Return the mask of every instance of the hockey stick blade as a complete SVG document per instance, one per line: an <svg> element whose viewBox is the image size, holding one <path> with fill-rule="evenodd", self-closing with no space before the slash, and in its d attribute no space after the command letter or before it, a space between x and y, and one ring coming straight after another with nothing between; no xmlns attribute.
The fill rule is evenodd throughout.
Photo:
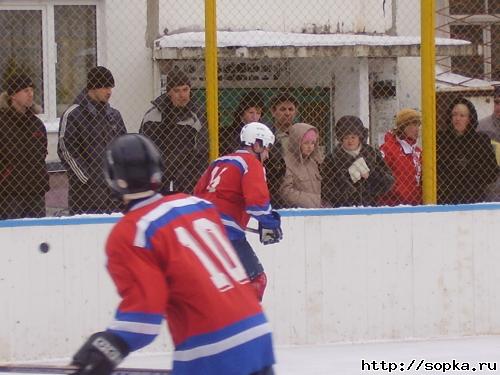
<svg viewBox="0 0 500 375"><path fill-rule="evenodd" d="M61 374L65 375L74 373L78 368L74 366L59 365L61 366L53 365L47 365L14 364L10 365L0 365L0 373L14 373L37 374ZM171 370L165 369L135 368L115 368L112 373L114 375L167 375L171 374Z"/></svg>

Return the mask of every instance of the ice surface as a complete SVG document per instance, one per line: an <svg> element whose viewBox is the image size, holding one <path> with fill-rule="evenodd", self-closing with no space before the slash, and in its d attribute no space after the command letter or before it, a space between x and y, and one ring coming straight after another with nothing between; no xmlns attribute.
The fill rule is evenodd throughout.
<svg viewBox="0 0 500 375"><path fill-rule="evenodd" d="M417 340L397 342L358 343L348 344L344 343L315 346L277 347L276 352L278 363L275 368L277 375L360 375L389 374L389 370L362 370L361 365L363 359L367 364L376 360L381 367L381 361L386 361L386 368L390 362L397 364L398 368L390 373L414 375L461 374L493 374L500 370L500 364L495 362L499 359L500 347L500 336L483 336L452 339L421 341ZM121 366L128 367L170 368L171 355L167 353L147 354L136 353L130 356ZM467 364L476 367L476 371L443 371L442 363L450 363L454 360L462 365ZM422 360L437 366L435 370L421 371L416 371L416 366ZM497 365L497 371L479 370L478 362L488 362L490 366ZM413 359L416 359L412 370L401 371L401 363L407 368Z"/></svg>

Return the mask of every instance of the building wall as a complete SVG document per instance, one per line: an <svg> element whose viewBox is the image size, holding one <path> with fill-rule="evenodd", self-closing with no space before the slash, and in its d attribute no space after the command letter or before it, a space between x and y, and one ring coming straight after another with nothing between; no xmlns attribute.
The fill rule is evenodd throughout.
<svg viewBox="0 0 500 375"><path fill-rule="evenodd" d="M106 41L105 60L109 62L109 67L115 75L116 86L114 90L112 102L121 112L129 132L137 132L144 113L150 106L150 102L154 97L152 50L146 46L145 32L146 28L146 6L138 6L138 2L134 0L106 0Z"/></svg>
<svg viewBox="0 0 500 375"><path fill-rule="evenodd" d="M100 22L98 29L98 63L107 67L112 71L115 79L115 86L110 103L121 112L128 132L137 132L144 114L150 106L150 101L154 98L155 92L153 82L153 70L152 51L146 45L145 33L146 29L146 10L145 1L127 0L107 0L102 2L103 6L98 9L103 11L97 15ZM49 134L49 154L46 162L54 162L59 161L57 154L57 121L48 126Z"/></svg>
<svg viewBox="0 0 500 375"><path fill-rule="evenodd" d="M270 2L262 0L257 0L250 2L242 0L217 0L218 29L227 30L239 30L260 29L272 31L307 32L372 32L383 33L392 26L392 0L353 0L348 2L341 0L318 0L306 5L300 0L281 0ZM160 30L168 29L169 33L184 31L197 31L204 30L204 11L198 0L189 0L181 2L174 0L160 1Z"/></svg>
<svg viewBox="0 0 500 375"><path fill-rule="evenodd" d="M324 58L309 62L305 58L291 64L292 74L289 84L293 86L305 81L309 87L316 85L323 87L334 85L333 114L336 119L345 114L353 114L361 117L366 126L375 126L371 138L378 144L384 132L390 127L392 118L398 109L405 107L421 108L420 58L399 58L396 68L390 59ZM414 36L420 33L420 1L376 0L355 0L348 2L341 0L319 0L304 7L303 2L295 0L268 2L258 0L250 3L242 0L217 0L218 28L224 30L262 29L280 31L307 32L364 32ZM127 128L131 132L137 131L143 115L150 105L150 101L159 93L152 54L145 41L146 23L146 3L133 0L105 0L104 5L103 32L99 54L101 63L107 65L115 74L116 84L111 102L123 115ZM160 4L159 25L159 34L204 29L204 10L199 1L162 0ZM396 81L396 98L369 102L369 92L373 74ZM49 136L49 162L58 160L56 152L57 134L53 132ZM491 105L480 103L479 114L489 112ZM323 64L320 69L308 69Z"/></svg>
<svg viewBox="0 0 500 375"><path fill-rule="evenodd" d="M500 298L498 265L500 261L497 231L500 214L500 204L462 206L316 210L282 210L284 240L277 245L262 247L255 235L248 235L266 270L269 282L264 299L264 307L272 325L276 344L280 345L362 341L500 334ZM103 245L115 217L88 217L7 221L0 224L0 241L3 255L0 264L0 322L0 361L17 361L69 357L90 333L103 329L112 319L118 298L106 272ZM170 338L164 333L153 345L143 350L150 352L171 349ZM49 253L41 253L38 248L43 241L51 244Z"/></svg>
<svg viewBox="0 0 500 375"><path fill-rule="evenodd" d="M378 146L384 143L384 136L386 132L394 127L394 118L399 106L398 94L397 90L398 82L398 66L396 58L379 58L375 59L370 59L369 73L370 81L370 88L371 92L369 113L370 119L370 132L372 144Z"/></svg>

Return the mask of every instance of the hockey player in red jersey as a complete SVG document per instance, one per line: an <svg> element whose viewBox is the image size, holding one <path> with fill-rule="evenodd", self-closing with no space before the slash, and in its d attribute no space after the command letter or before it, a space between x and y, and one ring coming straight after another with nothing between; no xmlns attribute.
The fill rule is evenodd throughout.
<svg viewBox="0 0 500 375"><path fill-rule="evenodd" d="M272 210L263 164L269 155L269 149L275 141L274 135L266 125L256 122L252 122L243 127L240 134L241 148L235 152L214 160L202 176L195 187L194 194L213 203L219 211L229 237L243 265L260 300L262 299L267 282L263 267L245 236L245 232L250 216L254 217L259 223L260 240L264 245L279 242L282 238L281 226L279 213Z"/></svg>
<svg viewBox="0 0 500 375"><path fill-rule="evenodd" d="M164 196L157 193L161 180L160 155L151 141L142 135L131 134L118 137L106 150L105 170L106 178L112 190L120 196L126 205L124 217L113 227L106 244L107 267L121 298L114 320L105 331L93 334L74 356L72 364L80 368L75 374L108 375L130 353L152 342L160 331L162 320L166 319L175 346L172 375L200 375L272 375L274 359L270 326L251 287L247 276L225 232L217 210L207 201L182 193L174 193Z"/></svg>

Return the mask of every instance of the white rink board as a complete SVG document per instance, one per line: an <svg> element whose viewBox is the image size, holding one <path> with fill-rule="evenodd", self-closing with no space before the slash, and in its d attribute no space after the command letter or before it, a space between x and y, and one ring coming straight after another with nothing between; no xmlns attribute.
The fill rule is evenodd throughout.
<svg viewBox="0 0 500 375"><path fill-rule="evenodd" d="M285 239L279 244L265 247L259 244L256 235L248 235L264 265L269 281L264 300L264 305L274 330L277 345L296 345L415 338L451 337L500 334L500 272L500 251L498 232L500 220L500 204L475 206L322 210L282 211ZM105 269L103 247L106 236L116 218L85 216L73 219L43 219L0 222L0 242L3 254L0 264L0 361L19 361L69 357L90 333L104 328L112 319L118 298ZM165 334L143 352L162 351L171 348L169 336ZM52 248L45 255L38 250L40 242L48 242Z"/></svg>

